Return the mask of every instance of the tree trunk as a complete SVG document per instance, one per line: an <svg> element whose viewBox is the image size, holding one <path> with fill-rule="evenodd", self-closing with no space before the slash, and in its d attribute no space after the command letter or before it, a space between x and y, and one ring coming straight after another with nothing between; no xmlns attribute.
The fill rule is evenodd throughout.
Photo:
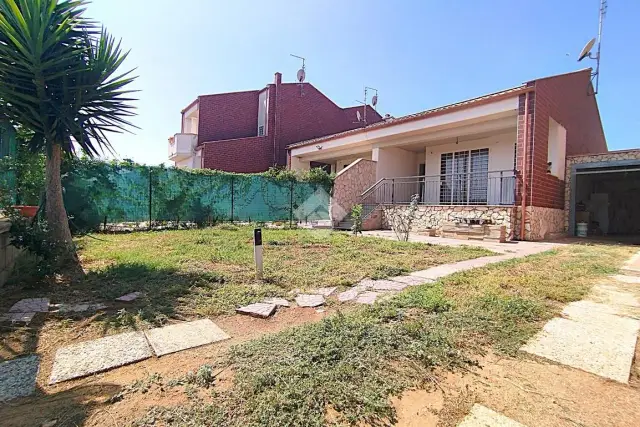
<svg viewBox="0 0 640 427"><path fill-rule="evenodd" d="M72 239L68 219L67 213L64 206L62 189L61 174L61 161L62 151L60 145L54 143L47 154L46 163L46 217L52 238L55 240L59 254L59 261L61 266L68 266L75 270L74 273L78 273L79 262Z"/></svg>

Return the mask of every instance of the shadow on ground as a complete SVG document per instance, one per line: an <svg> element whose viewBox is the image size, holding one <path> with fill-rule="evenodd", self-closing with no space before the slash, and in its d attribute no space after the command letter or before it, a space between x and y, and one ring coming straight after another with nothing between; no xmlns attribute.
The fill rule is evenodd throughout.
<svg viewBox="0 0 640 427"><path fill-rule="evenodd" d="M106 407L111 397L121 391L121 387L113 384L93 385L79 386L62 392L46 395L39 389L33 397L21 398L5 404L0 404L0 424L5 427L41 426L45 423L55 421L55 427L74 426L83 425L91 411L96 417L100 412L99 408L104 405Z"/></svg>

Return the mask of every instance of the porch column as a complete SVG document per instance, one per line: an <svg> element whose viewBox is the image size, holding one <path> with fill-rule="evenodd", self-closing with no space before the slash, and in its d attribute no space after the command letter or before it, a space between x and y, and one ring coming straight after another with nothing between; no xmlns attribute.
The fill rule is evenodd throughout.
<svg viewBox="0 0 640 427"><path fill-rule="evenodd" d="M310 163L309 161L305 161L300 158L295 156L291 156L291 158L290 169L296 171L306 171L310 170Z"/></svg>

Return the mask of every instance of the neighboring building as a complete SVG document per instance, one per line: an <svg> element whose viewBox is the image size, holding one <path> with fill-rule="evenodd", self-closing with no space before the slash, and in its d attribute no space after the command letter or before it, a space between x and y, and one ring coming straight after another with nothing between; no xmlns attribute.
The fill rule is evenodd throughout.
<svg viewBox="0 0 640 427"><path fill-rule="evenodd" d="M169 160L174 161L177 167L218 169L226 171L247 173L265 171L274 165L287 166L287 146L295 142L332 134L365 126L364 120L358 121L357 110L364 119L363 107L340 108L310 83L282 83L282 75L276 72L274 83L258 90L200 96L182 111L182 130L169 139ZM367 105L367 123L372 124L382 120L379 114Z"/></svg>
<svg viewBox="0 0 640 427"><path fill-rule="evenodd" d="M387 227L389 222L388 212L398 212L397 205L407 205L414 194L418 195L420 204L416 228L440 228L444 223L464 219L489 220L494 224L505 225L511 238L537 240L565 232L565 168L567 156L607 152L607 145L591 81L591 69L533 80L510 89L449 105L397 118L392 118L357 129L293 143L289 147L289 164L292 169L308 169L317 162L328 164L339 171L335 183L331 209L333 224L339 227L355 203L363 204L367 228ZM524 224L520 221L524 211Z"/></svg>

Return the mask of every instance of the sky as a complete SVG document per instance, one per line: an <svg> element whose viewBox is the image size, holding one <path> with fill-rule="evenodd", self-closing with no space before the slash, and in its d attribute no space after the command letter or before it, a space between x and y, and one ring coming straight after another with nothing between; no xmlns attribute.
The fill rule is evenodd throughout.
<svg viewBox="0 0 640 427"><path fill-rule="evenodd" d="M199 95L224 92L259 89L272 82L275 71L282 72L284 82L293 82L301 63L292 54L306 57L307 80L340 106L347 107L362 99L364 85L379 89L378 112L400 116L508 88L536 78L595 66L595 61L576 62L578 54L589 39L597 35L599 0L439 0L366 0L270 0L266 1L224 0L93 0L85 14L104 25L130 53L122 69L136 68L137 114L132 121L137 127L132 134L110 134L118 158L149 164L167 163L167 138L180 130L180 111ZM610 150L640 147L636 133L640 126L636 103L640 96L640 85L637 80L640 60L636 43L640 42L640 2L632 0L610 0L603 32L598 104Z"/></svg>

